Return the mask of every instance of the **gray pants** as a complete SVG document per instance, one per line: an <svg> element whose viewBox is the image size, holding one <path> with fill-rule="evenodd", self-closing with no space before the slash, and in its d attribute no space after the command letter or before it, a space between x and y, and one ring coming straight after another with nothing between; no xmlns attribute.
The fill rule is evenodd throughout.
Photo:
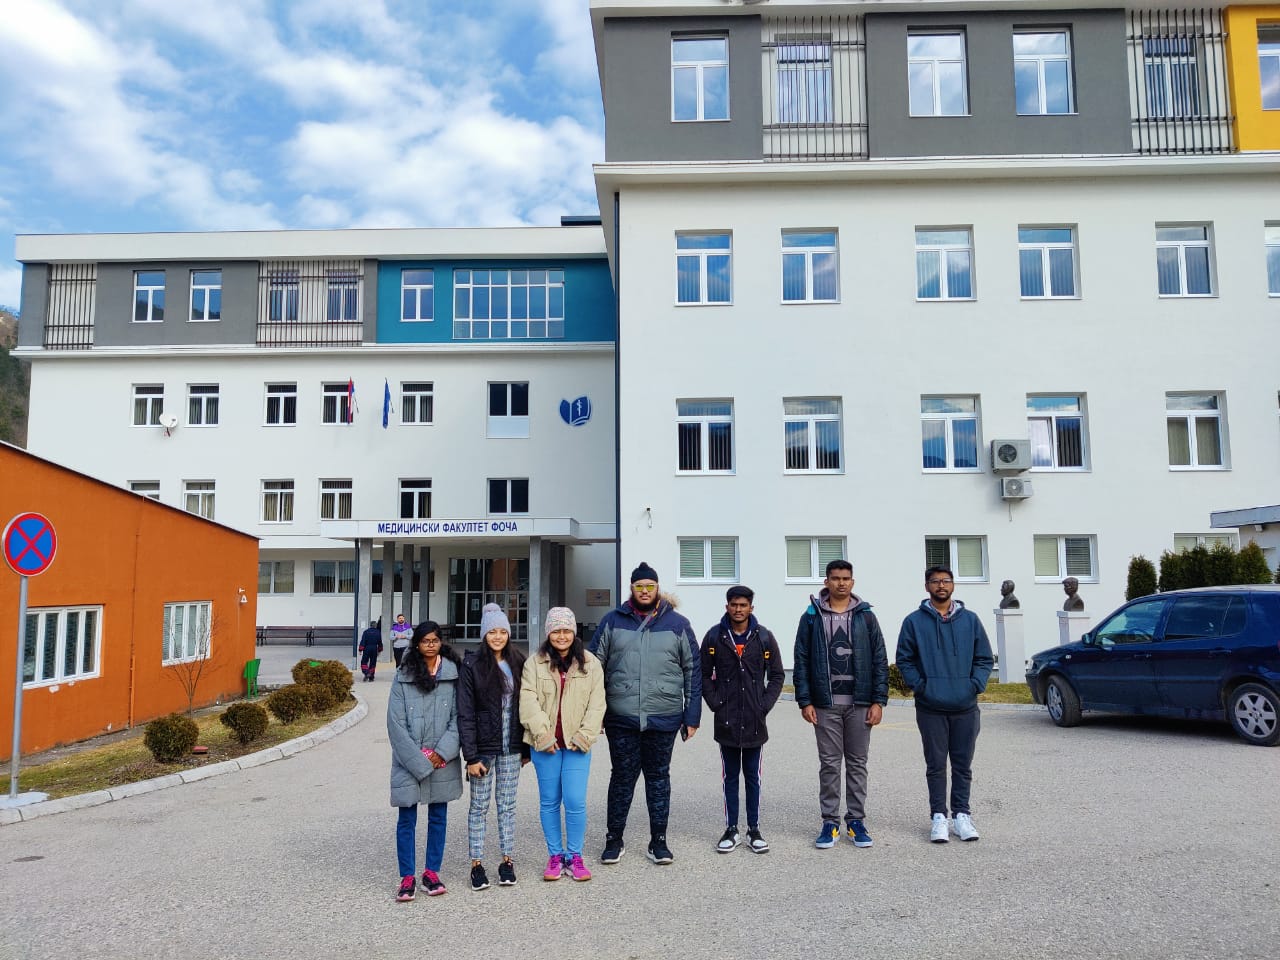
<svg viewBox="0 0 1280 960"><path fill-rule="evenodd" d="M825 821L839 822L841 766L844 762L845 820L864 819L867 784L867 766L871 729L866 722L867 706L850 705L816 709L817 721L815 732L820 765L819 778L821 818Z"/></svg>

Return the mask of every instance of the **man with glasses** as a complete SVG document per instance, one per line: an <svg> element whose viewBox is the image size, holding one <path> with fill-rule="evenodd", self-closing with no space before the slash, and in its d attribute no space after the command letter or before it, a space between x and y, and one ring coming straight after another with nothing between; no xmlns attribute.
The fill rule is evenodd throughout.
<svg viewBox="0 0 1280 960"><path fill-rule="evenodd" d="M670 864L674 858L666 842L670 802L670 761L677 732L686 739L694 735L700 722L702 694L698 644L690 623L659 593L658 576L654 568L643 562L630 574L631 597L603 618L588 648L603 666L606 691L605 733L610 747L611 770L607 806L607 834L601 863L616 864L624 852L623 836L637 780L643 772L651 835L646 856L656 864Z"/></svg>
<svg viewBox="0 0 1280 960"><path fill-rule="evenodd" d="M896 663L906 685L913 689L917 724L922 740L931 813L930 841L946 844L951 830L964 842L979 839L970 811L971 766L981 722L976 696L984 691L993 666L993 657L988 637L978 616L953 599L954 575L946 565L927 568L924 581L929 595L903 622L897 644ZM949 757L951 772L950 810L954 820L949 824L947 813L947 766Z"/></svg>

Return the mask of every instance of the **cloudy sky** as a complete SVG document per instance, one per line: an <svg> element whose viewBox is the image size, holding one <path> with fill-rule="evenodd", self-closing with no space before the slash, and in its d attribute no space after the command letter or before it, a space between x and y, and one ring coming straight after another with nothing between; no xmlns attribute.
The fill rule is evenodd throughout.
<svg viewBox="0 0 1280 960"><path fill-rule="evenodd" d="M3 0L0 46L0 305L17 306L20 269L12 260L12 235L24 233L415 226L554 224L561 215L596 212L590 165L603 157L602 116L586 0Z"/></svg>

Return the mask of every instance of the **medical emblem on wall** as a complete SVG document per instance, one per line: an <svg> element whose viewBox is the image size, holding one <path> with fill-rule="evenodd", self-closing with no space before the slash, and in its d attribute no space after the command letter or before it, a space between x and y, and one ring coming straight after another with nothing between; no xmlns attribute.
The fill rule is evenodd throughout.
<svg viewBox="0 0 1280 960"><path fill-rule="evenodd" d="M560 414L565 423L574 427L582 426L588 422L591 416L591 403L588 397L584 395L572 400L562 400L560 404Z"/></svg>

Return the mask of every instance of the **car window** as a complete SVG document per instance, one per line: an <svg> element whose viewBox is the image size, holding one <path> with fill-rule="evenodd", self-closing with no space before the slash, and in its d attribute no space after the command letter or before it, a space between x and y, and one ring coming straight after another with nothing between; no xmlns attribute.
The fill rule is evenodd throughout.
<svg viewBox="0 0 1280 960"><path fill-rule="evenodd" d="M1121 610L1108 619L1096 630L1094 635L1096 640L1119 644L1150 642L1154 639L1156 628L1166 602L1163 598L1155 598L1135 603Z"/></svg>
<svg viewBox="0 0 1280 960"><path fill-rule="evenodd" d="M1215 594L1182 597L1175 600L1165 628L1165 638L1171 640L1222 637L1238 634L1244 629L1247 605L1244 596Z"/></svg>

